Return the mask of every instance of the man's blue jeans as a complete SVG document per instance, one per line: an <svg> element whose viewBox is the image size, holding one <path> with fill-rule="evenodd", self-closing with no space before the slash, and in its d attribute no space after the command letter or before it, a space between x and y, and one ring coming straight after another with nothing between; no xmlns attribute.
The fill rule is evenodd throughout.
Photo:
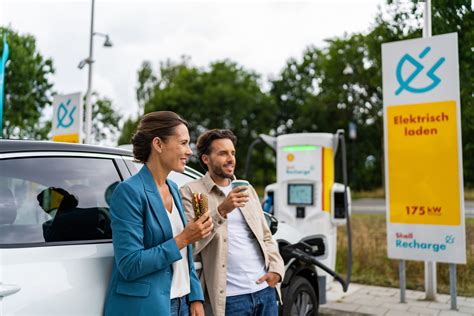
<svg viewBox="0 0 474 316"><path fill-rule="evenodd" d="M276 297L276 289L268 287L255 293L226 297L226 310L225 315L228 316L273 316L278 315L278 307Z"/></svg>

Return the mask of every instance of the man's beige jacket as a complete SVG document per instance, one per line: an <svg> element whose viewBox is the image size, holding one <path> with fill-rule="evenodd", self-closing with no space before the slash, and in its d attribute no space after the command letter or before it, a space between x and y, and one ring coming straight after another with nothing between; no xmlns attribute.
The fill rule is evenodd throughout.
<svg viewBox="0 0 474 316"><path fill-rule="evenodd" d="M218 316L225 315L226 297L227 258L228 248L227 240L228 232L227 220L218 213L217 208L225 199L224 193L219 189L207 172L203 178L191 182L181 188L182 197L186 215L189 221L194 220L194 213L192 205L192 193L207 193L209 201L209 211L214 223L214 228L210 236L195 243L193 247L193 255L201 254L203 268L201 276L201 280L206 297L210 301L214 315ZM282 281L284 276L284 263L279 253L277 243L272 239L272 235L267 224L256 192L251 185L248 190L249 194L249 200L244 207L240 209L249 227L259 243L267 271L276 273L280 275Z"/></svg>

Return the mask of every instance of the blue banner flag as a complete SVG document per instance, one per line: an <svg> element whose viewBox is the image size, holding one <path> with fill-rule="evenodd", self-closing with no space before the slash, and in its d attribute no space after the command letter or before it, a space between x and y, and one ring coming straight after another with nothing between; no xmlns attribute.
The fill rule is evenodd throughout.
<svg viewBox="0 0 474 316"><path fill-rule="evenodd" d="M4 81L5 65L8 59L9 53L9 47L6 40L6 34L3 34L3 50L2 57L0 63L0 137L2 137L3 133L3 108L4 88Z"/></svg>

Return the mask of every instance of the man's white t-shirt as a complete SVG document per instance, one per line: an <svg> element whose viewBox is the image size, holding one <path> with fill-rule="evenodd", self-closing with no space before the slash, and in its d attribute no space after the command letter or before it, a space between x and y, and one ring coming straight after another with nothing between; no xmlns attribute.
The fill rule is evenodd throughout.
<svg viewBox="0 0 474 316"><path fill-rule="evenodd" d="M226 295L231 296L253 293L268 287L267 281L257 285L256 281L266 273L264 258L258 242L238 207L231 212L227 214L228 236L227 280ZM225 195L227 196L232 189L231 185L224 187L218 186Z"/></svg>
<svg viewBox="0 0 474 316"><path fill-rule="evenodd" d="M172 263L173 272L171 288L170 299L181 297L186 295L190 293L190 276L188 260L187 253L187 247L183 247L180 251L182 257L183 258L179 260ZM180 233L184 230L184 226L178 210L173 200L172 212L165 211L168 215L172 229L174 237Z"/></svg>

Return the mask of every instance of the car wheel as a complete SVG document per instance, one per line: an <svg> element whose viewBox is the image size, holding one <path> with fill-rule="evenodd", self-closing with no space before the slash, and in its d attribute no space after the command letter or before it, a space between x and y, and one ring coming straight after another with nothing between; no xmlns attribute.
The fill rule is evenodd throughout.
<svg viewBox="0 0 474 316"><path fill-rule="evenodd" d="M283 300L282 316L308 316L317 315L319 306L319 301L314 289L309 281L303 277L299 276L295 276L291 281L288 287L285 292Z"/></svg>

